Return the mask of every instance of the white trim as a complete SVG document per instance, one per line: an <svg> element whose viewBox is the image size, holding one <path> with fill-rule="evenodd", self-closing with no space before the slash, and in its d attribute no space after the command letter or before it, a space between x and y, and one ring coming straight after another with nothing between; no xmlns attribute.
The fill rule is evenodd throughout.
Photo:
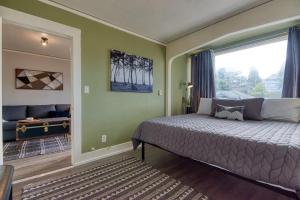
<svg viewBox="0 0 300 200"><path fill-rule="evenodd" d="M286 35L282 35L282 34L276 37L270 38L261 38L254 40L245 41L234 45L226 46L223 48L221 48L214 50L214 54L215 56L233 52L241 50L243 50L255 47L264 45L281 41L286 40L288 40L288 33L284 34Z"/></svg>
<svg viewBox="0 0 300 200"><path fill-rule="evenodd" d="M65 61L69 61L69 62L72 60L64 58L63 58L52 56L51 56L40 54L33 53L29 52L16 50L8 49L3 48L2 51L6 52L10 52L23 54L37 56L47 58L59 60Z"/></svg>
<svg viewBox="0 0 300 200"><path fill-rule="evenodd" d="M93 151L82 154L81 155L79 162L75 163L75 167L76 166L88 163L101 159L115 155L128 151L133 150L132 143L131 141L123 143L116 145L107 147Z"/></svg>
<svg viewBox="0 0 300 200"><path fill-rule="evenodd" d="M81 135L82 130L81 111L81 50L81 30L55 22L31 15L25 13L1 6L0 7L0 15L3 19L6 22L14 24L35 30L57 35L65 37L72 39L72 48L71 55L72 59L71 66L71 83L72 87L71 92L71 116L72 114L71 123L71 127L72 135L71 133L72 148L71 152L72 158L72 164L78 162L82 153L81 148ZM3 157L2 144L0 150L0 162ZM0 138L3 138L3 132L1 127L0 134ZM0 110L2 107L2 103L0 99ZM0 70L2 73L2 64ZM2 91L1 94L2 97Z"/></svg>
<svg viewBox="0 0 300 200"><path fill-rule="evenodd" d="M167 116L171 116L172 109L171 105L172 107L172 64L175 58L176 57L174 57L169 60L166 61L167 66L166 67L166 92L165 105L166 103L165 111L165 115Z"/></svg>
<svg viewBox="0 0 300 200"><path fill-rule="evenodd" d="M80 16L97 22L113 28L127 33L138 37L144 39L161 45L166 46L166 43L161 42L151 38L147 37L126 29L115 25L101 19L96 17L79 11L68 7L58 3L48 0L37 0L39 1L46 4L56 7L61 9L72 13Z"/></svg>

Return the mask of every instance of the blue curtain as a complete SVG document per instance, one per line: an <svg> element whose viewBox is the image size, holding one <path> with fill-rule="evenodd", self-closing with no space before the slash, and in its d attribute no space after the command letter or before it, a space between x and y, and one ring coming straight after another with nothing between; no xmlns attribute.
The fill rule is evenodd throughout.
<svg viewBox="0 0 300 200"><path fill-rule="evenodd" d="M214 62L214 58L213 51L211 50L206 50L192 56L191 60L192 82L193 86L192 95L192 108L193 112L197 112L199 106L199 102L200 98L211 98L215 97L216 91L215 93Z"/></svg>
<svg viewBox="0 0 300 200"><path fill-rule="evenodd" d="M298 27L293 27L289 29L288 39L287 56L286 60L284 76L283 83L282 97L289 98L299 98L300 96L300 28Z"/></svg>

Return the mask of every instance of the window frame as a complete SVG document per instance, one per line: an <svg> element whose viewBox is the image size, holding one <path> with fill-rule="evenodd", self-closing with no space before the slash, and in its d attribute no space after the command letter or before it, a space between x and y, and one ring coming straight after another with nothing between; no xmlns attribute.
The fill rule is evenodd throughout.
<svg viewBox="0 0 300 200"><path fill-rule="evenodd" d="M254 40L250 40L234 44L235 45L226 46L221 48L215 49L214 50L214 58L213 56L214 61L213 61L215 64L215 57L221 55L234 52L243 50L260 46L278 42L286 40L288 40L288 34L286 31L275 36L273 35L271 38L270 36L267 38L259 38ZM217 80L217 73L216 66L214 63L214 74L215 84L217 84L216 82ZM217 92L217 85L216 86L216 94ZM218 98L222 98L223 97L219 97L215 96ZM269 98L267 97L262 97L265 98ZM257 97L252 97L255 98Z"/></svg>
<svg viewBox="0 0 300 200"><path fill-rule="evenodd" d="M287 32L279 34L275 38L274 35L271 39L270 37L262 39L262 38L251 40L246 41L239 43L234 44L229 46L224 46L219 48L215 48L214 51L214 55L216 56L224 54L233 52L247 49L264 45L282 41L284 40L288 40L288 34Z"/></svg>

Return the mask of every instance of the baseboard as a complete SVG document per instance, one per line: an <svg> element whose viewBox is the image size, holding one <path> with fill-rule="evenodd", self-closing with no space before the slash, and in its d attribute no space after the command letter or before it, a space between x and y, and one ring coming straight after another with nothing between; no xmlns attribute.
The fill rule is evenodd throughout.
<svg viewBox="0 0 300 200"><path fill-rule="evenodd" d="M98 160L104 158L118 154L128 151L132 150L133 149L131 140L128 142L123 143L116 145L107 147L93 151L81 154L80 159L73 164L76 166L84 164Z"/></svg>
<svg viewBox="0 0 300 200"><path fill-rule="evenodd" d="M16 184L21 183L26 181L26 182L31 180L39 178L53 174L58 173L63 171L68 170L73 168L73 166L68 166L70 167L65 167L60 169L48 172L40 174L25 178L17 180L15 180L14 179L13 184Z"/></svg>

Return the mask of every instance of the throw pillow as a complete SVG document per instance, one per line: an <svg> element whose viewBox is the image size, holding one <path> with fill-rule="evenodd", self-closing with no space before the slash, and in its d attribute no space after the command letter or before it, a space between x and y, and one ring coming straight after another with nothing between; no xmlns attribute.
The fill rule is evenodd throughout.
<svg viewBox="0 0 300 200"><path fill-rule="evenodd" d="M232 120L236 120L243 121L244 119L243 114L244 116L244 106L236 106L232 107L220 105L218 104L216 108L215 115L213 115L217 118L228 119Z"/></svg>
<svg viewBox="0 0 300 200"><path fill-rule="evenodd" d="M212 102L212 115L214 115L216 110L216 105L218 104L220 105L232 107L237 106L244 106L244 118L250 120L261 120L263 119L261 115L262 106L264 99L265 98L254 98L250 99L233 100L225 99L213 99Z"/></svg>
<svg viewBox="0 0 300 200"><path fill-rule="evenodd" d="M197 114L208 115L212 114L211 113L211 109L212 99L210 98L201 98L200 101L198 110Z"/></svg>

